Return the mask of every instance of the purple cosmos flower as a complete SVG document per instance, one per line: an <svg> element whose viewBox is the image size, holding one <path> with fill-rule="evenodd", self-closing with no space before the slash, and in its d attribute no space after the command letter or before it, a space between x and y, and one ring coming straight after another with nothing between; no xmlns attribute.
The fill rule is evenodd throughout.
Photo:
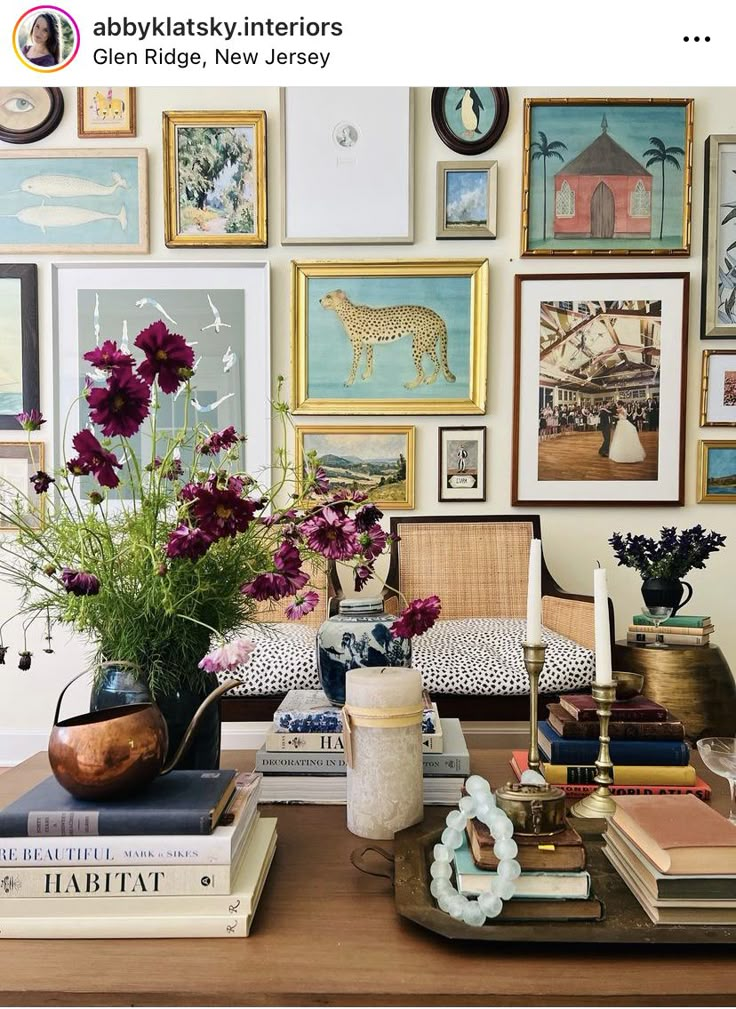
<svg viewBox="0 0 736 1009"><path fill-rule="evenodd" d="M251 654L256 646L254 641L242 638L226 644L208 653L198 664L199 668L211 673L220 673L229 672L248 662Z"/></svg>
<svg viewBox="0 0 736 1009"><path fill-rule="evenodd" d="M234 537L247 529L257 508L257 503L250 499L241 497L238 488L242 488L242 482L235 478L230 478L226 487L217 486L217 476L212 476L203 484L195 484L192 491L192 499L191 513L200 527L212 538Z"/></svg>
<svg viewBox="0 0 736 1009"><path fill-rule="evenodd" d="M66 591L77 596L83 596L96 595L99 593L100 585L99 579L93 574L72 569L66 567L62 570L61 579Z"/></svg>
<svg viewBox="0 0 736 1009"><path fill-rule="evenodd" d="M354 585L355 591L361 591L373 576L374 572L372 566L364 564L356 566L353 571L354 577Z"/></svg>
<svg viewBox="0 0 736 1009"><path fill-rule="evenodd" d="M304 521L301 530L310 549L330 559L348 559L361 551L355 536L356 528L354 522L346 517L341 511L332 507L324 507L321 512Z"/></svg>
<svg viewBox="0 0 736 1009"><path fill-rule="evenodd" d="M138 366L138 372L147 384L151 386L156 378L162 391L166 393L174 393L184 380L191 377L194 360L194 352L181 335L171 333L163 322L159 320L140 332L135 340L135 345L145 353L145 360Z"/></svg>
<svg viewBox="0 0 736 1009"><path fill-rule="evenodd" d="M441 611L441 602L438 596L433 595L423 599L415 599L401 611L398 618L391 627L391 634L396 637L409 638L422 634L434 624Z"/></svg>
<svg viewBox="0 0 736 1009"><path fill-rule="evenodd" d="M23 411L15 416L24 431L38 431L46 421L39 410L32 409L29 411Z"/></svg>
<svg viewBox="0 0 736 1009"><path fill-rule="evenodd" d="M81 460L77 457L74 457L67 461L67 468L70 473L75 476L89 475L90 471L89 467Z"/></svg>
<svg viewBox="0 0 736 1009"><path fill-rule="evenodd" d="M363 531L358 533L357 540L364 556L366 560L372 561L383 553L388 541L387 535L381 527L376 524Z"/></svg>
<svg viewBox="0 0 736 1009"><path fill-rule="evenodd" d="M165 552L168 557L172 558L185 557L191 560L195 560L204 555L212 544L213 540L205 531L199 528L193 528L183 523L170 533Z"/></svg>
<svg viewBox="0 0 736 1009"><path fill-rule="evenodd" d="M305 594L295 596L294 602L285 608L285 613L288 619L293 620L297 620L314 610L319 602L319 594L315 591L310 591Z"/></svg>
<svg viewBox="0 0 736 1009"><path fill-rule="evenodd" d="M240 590L243 594L251 597L259 601L278 600L299 590L291 588L288 578L279 573L271 572L266 572L258 575L252 581L241 586Z"/></svg>
<svg viewBox="0 0 736 1009"><path fill-rule="evenodd" d="M118 487L120 480L114 469L122 469L122 464L118 460L114 453L104 449L98 440L91 431L84 429L75 435L72 443L78 454L76 461L89 473L93 474L101 485L110 488Z"/></svg>
<svg viewBox="0 0 736 1009"><path fill-rule="evenodd" d="M145 417L149 414L150 398L148 386L129 369L115 369L104 387L90 389L87 395L90 408L90 417L93 423L100 425L104 434L110 436L130 437L136 433Z"/></svg>
<svg viewBox="0 0 736 1009"><path fill-rule="evenodd" d="M131 369L135 364L134 358L129 354L119 349L116 341L105 340L102 345L91 350L83 355L84 359L100 370L111 371L117 368Z"/></svg>
<svg viewBox="0 0 736 1009"><path fill-rule="evenodd" d="M223 450L227 450L245 439L236 432L235 427L231 425L221 431L212 433L199 445L197 450L202 454L206 455L211 454L216 454Z"/></svg>
<svg viewBox="0 0 736 1009"><path fill-rule="evenodd" d="M19 658L18 669L23 671L27 671L31 666L31 659L32 653L29 651L26 650L19 652Z"/></svg>
<svg viewBox="0 0 736 1009"><path fill-rule="evenodd" d="M322 466L318 466L312 475L312 484L314 489L319 493L325 494L329 492L330 482L325 470Z"/></svg>
<svg viewBox="0 0 736 1009"><path fill-rule="evenodd" d="M178 480L183 474L183 467L180 459L173 458L168 461L161 474L163 478L171 481ZM161 458L157 456L152 463L146 465L145 470L149 472L161 469L163 465Z"/></svg>
<svg viewBox="0 0 736 1009"><path fill-rule="evenodd" d="M375 505L370 503L365 505L356 512L353 517L357 529L361 531L369 530L372 526L376 525L383 516L383 512Z"/></svg>
<svg viewBox="0 0 736 1009"><path fill-rule="evenodd" d="M41 469L30 477L35 493L40 494L47 492L51 484L55 483L55 479Z"/></svg>

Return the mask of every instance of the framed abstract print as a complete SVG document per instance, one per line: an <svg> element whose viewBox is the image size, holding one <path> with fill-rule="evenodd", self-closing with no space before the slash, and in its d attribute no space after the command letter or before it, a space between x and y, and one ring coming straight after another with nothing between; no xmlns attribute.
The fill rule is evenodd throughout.
<svg viewBox="0 0 736 1009"><path fill-rule="evenodd" d="M0 506L4 513L12 512L20 516L21 522L33 528L39 528L42 524L45 508L45 494L37 494L31 481L32 475L45 468L44 457L44 443L36 441L14 441L12 442L0 442ZM17 528L17 524L0 517L0 530L5 531Z"/></svg>
<svg viewBox="0 0 736 1009"><path fill-rule="evenodd" d="M439 162L437 166L437 214L436 235L438 239L460 239L475 238L496 239L497 161Z"/></svg>
<svg viewBox="0 0 736 1009"><path fill-rule="evenodd" d="M411 426L388 425L376 426L336 426L296 426L296 471L299 476L303 475L306 458L310 455L325 472L330 482L330 491L340 493L358 490L367 494L369 499L379 506L394 510L406 510L414 508L415 458L415 428Z"/></svg>
<svg viewBox="0 0 736 1009"><path fill-rule="evenodd" d="M515 382L512 499L513 505L682 505L684 501L684 425L689 274L681 273L644 273L632 274L526 275L516 277Z"/></svg>
<svg viewBox="0 0 736 1009"><path fill-rule="evenodd" d="M705 163L703 261L701 303L701 338L736 338L736 135L713 135L707 138L705 146Z"/></svg>
<svg viewBox="0 0 736 1009"><path fill-rule="evenodd" d="M439 136L447 147L459 154L473 155L485 152L498 141L507 123L509 111L509 97L507 88L489 87L452 87L433 89L431 103L432 121Z"/></svg>
<svg viewBox="0 0 736 1009"><path fill-rule="evenodd" d="M522 223L522 255L688 255L690 250L690 218L693 128L693 100L677 99L534 98L524 100L524 125Z"/></svg>
<svg viewBox="0 0 736 1009"><path fill-rule="evenodd" d="M296 414L484 414L486 391L489 265L486 259L427 260L348 260L292 262L292 406Z"/></svg>
<svg viewBox="0 0 736 1009"><path fill-rule="evenodd" d="M705 350L702 359L700 425L704 427L713 427L717 426L730 427L736 426L736 351L722 350Z"/></svg>
<svg viewBox="0 0 736 1009"><path fill-rule="evenodd" d="M21 430L16 416L23 411L40 410L38 309L37 304L37 268L35 264L0 264L0 430Z"/></svg>
<svg viewBox="0 0 736 1009"><path fill-rule="evenodd" d="M168 247L242 247L267 245L266 113L262 111L176 111L163 113L165 242Z"/></svg>
<svg viewBox="0 0 736 1009"><path fill-rule="evenodd" d="M22 87L0 87L0 141L16 144L27 144L36 142L51 134L58 126L61 121L64 110L63 94L60 88L38 88Z"/></svg>
<svg viewBox="0 0 736 1009"><path fill-rule="evenodd" d="M282 219L282 244L396 244L413 242L413 105L410 87L294 87L281 89Z"/></svg>
<svg viewBox="0 0 736 1009"><path fill-rule="evenodd" d="M486 501L486 452L485 447L486 427L440 427L438 431L438 501Z"/></svg>
<svg viewBox="0 0 736 1009"><path fill-rule="evenodd" d="M132 87L81 87L77 88L77 133L80 138L123 138L136 136L136 89Z"/></svg>
<svg viewBox="0 0 736 1009"><path fill-rule="evenodd" d="M736 441L699 441L698 446L698 478L697 499L698 503L736 504Z"/></svg>

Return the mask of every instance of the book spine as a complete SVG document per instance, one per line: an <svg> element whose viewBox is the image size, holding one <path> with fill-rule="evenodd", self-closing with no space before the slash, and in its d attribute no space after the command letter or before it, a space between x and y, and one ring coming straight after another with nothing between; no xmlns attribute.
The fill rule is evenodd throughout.
<svg viewBox="0 0 736 1009"><path fill-rule="evenodd" d="M337 753L274 754L259 750L256 756L256 769L266 775L271 774L281 775L310 773L332 775L345 774L347 765L344 757ZM454 774L468 774L470 770L469 754L431 753L424 752L423 757L423 773L427 776Z"/></svg>
<svg viewBox="0 0 736 1009"><path fill-rule="evenodd" d="M613 769L614 784L645 786L650 787L654 785L686 785L691 786L696 783L695 769L691 766L674 767L666 766L629 766L615 765ZM584 765L571 766L544 762L543 767L543 774L548 783L557 785L570 784L592 785L597 771L596 766Z"/></svg>
<svg viewBox="0 0 736 1009"><path fill-rule="evenodd" d="M640 628L638 631L627 631L627 643L649 644L659 641L665 644L676 645L684 645L694 647L708 645L710 634L696 635L687 635L670 632L655 632L645 631Z"/></svg>
<svg viewBox="0 0 736 1009"><path fill-rule="evenodd" d="M102 864L93 868L86 866L22 867L0 870L0 909L5 902L19 898L42 899L89 898L97 900L101 898L134 900L158 896L228 895L232 890L231 865L201 865L164 865L127 868Z"/></svg>
<svg viewBox="0 0 736 1009"><path fill-rule="evenodd" d="M694 636L700 636L713 633L715 626L711 623L698 627L691 627L676 625L660 624L661 632L674 633L679 635ZM633 623L626 629L630 632L640 633L649 631L654 632L655 628L651 623L647 624L639 624Z"/></svg>
<svg viewBox="0 0 736 1009"><path fill-rule="evenodd" d="M291 711L277 710L274 715L270 734L287 735L330 735L341 734L343 730L341 709L331 707L322 710L312 709L305 711L295 710ZM440 721L436 704L432 704L432 708L423 710L422 723L422 733L429 736L438 730ZM316 720L317 728L313 727Z"/></svg>
<svg viewBox="0 0 736 1009"><path fill-rule="evenodd" d="M649 795L672 794L692 794L701 799L707 801L711 798L712 791L706 782L692 786L645 785L610 785L609 790L612 795ZM598 787L595 783L586 785L582 784L558 784L566 795L573 798L584 797L592 793Z"/></svg>
<svg viewBox="0 0 736 1009"><path fill-rule="evenodd" d="M625 713L614 707L612 718L634 722L651 721L664 721L667 717L667 709L661 706L651 707L627 707ZM597 721L598 716L594 705L589 708L579 708L561 694L559 702L563 708L575 718L582 721Z"/></svg>
<svg viewBox="0 0 736 1009"><path fill-rule="evenodd" d="M204 814L199 810L148 810L144 813L116 810L113 803L103 807L82 812L73 812L66 810L31 810L27 812L0 812L0 838L23 836L28 838L51 837L99 837L141 835L209 835L212 830L211 813Z"/></svg>
<svg viewBox="0 0 736 1009"><path fill-rule="evenodd" d="M689 763L690 751L688 746L683 742L667 740L612 740L609 745L611 760L615 766L641 765L670 766L684 766ZM579 765L594 764L599 750L599 739L575 739L551 738L542 728L540 724L540 745L550 763L564 765Z"/></svg>
<svg viewBox="0 0 736 1009"><path fill-rule="evenodd" d="M344 742L342 733L296 733L270 732L266 737L266 751L270 753L301 752L344 753ZM424 753L443 753L443 735L439 733L422 735L422 748Z"/></svg>
<svg viewBox="0 0 736 1009"><path fill-rule="evenodd" d="M610 739L634 740L632 739L684 741L684 725L679 722L613 722L609 723L609 735ZM550 713L548 720L553 729L565 739L586 740L593 739L597 741L599 737L599 721L563 721Z"/></svg>
<svg viewBox="0 0 736 1009"><path fill-rule="evenodd" d="M147 914L128 916L114 914L103 916L90 915L80 916L48 917L35 916L17 917L0 916L0 934L3 939L66 938L75 939L130 939L194 937L236 938L249 935L250 916L237 914L196 916L190 915L179 915L154 916Z"/></svg>
<svg viewBox="0 0 736 1009"><path fill-rule="evenodd" d="M662 627L680 627L701 628L711 623L713 619L709 616L693 615L688 616L679 615L668 618L662 622ZM643 614L634 614L631 622L635 625L651 626L651 620Z"/></svg>

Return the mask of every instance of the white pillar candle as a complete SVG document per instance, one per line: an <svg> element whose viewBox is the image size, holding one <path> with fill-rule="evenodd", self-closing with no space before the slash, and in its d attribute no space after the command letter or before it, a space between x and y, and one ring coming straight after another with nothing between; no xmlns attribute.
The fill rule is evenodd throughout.
<svg viewBox="0 0 736 1009"><path fill-rule="evenodd" d="M532 539L530 543L528 581L526 644L542 644L541 617L541 539Z"/></svg>
<svg viewBox="0 0 736 1009"><path fill-rule="evenodd" d="M397 667L352 669L346 673L346 726L350 722L350 753L347 770L347 826L351 832L361 837L375 839L391 839L396 832L421 821L423 817L423 767L421 727L422 697L421 675L418 670ZM346 737L346 757L349 744Z"/></svg>
<svg viewBox="0 0 736 1009"><path fill-rule="evenodd" d="M613 682L611 652L611 640L608 601L607 576L605 569L598 568L594 570L594 606L595 628L595 682L600 685L609 685Z"/></svg>

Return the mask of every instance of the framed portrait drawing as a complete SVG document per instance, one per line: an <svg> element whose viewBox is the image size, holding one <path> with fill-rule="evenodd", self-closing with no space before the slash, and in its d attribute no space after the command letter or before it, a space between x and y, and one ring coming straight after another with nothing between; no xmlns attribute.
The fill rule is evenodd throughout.
<svg viewBox="0 0 736 1009"><path fill-rule="evenodd" d="M194 395L188 410L214 430L231 424L247 436L241 462L256 479L268 478L271 454L269 267L265 262L250 261L242 263L233 262L59 264L52 267L53 283L56 465L70 457L71 439L86 421L86 399L78 400L86 378L98 382L101 378L83 359L83 354L101 340L112 339L137 357L134 341L138 332L158 319L195 345ZM183 423L186 396L163 396L157 418L158 430L177 428ZM132 440L141 458L149 428L146 423ZM67 445L60 444L66 428ZM188 463L182 451L182 464Z"/></svg>
<svg viewBox="0 0 736 1009"><path fill-rule="evenodd" d="M15 441L11 442L0 442L0 506L4 513L15 512L20 514L21 522L38 529L42 523L45 510L45 495L36 493L31 482L31 476L44 468L44 443L37 441ZM17 523L11 523L3 515L0 519L0 530L5 531L17 528Z"/></svg>
<svg viewBox="0 0 736 1009"><path fill-rule="evenodd" d="M436 130L443 143L456 153L470 155L483 153L498 141L507 123L509 111L509 97L507 88L487 87L433 88L431 103L432 120Z"/></svg>
<svg viewBox="0 0 736 1009"><path fill-rule="evenodd" d="M0 243L0 253L102 253L139 253L148 251L148 210L147 151L135 148L115 149L80 148L72 150L40 148L32 151L0 150L0 190L4 214Z"/></svg>
<svg viewBox="0 0 736 1009"><path fill-rule="evenodd" d="M690 250L690 219L693 125L693 100L679 99L532 98L524 101L524 148L522 218L522 255L688 255Z"/></svg>
<svg viewBox="0 0 736 1009"><path fill-rule="evenodd" d="M20 87L0 87L0 141L15 144L30 144L49 136L58 126L64 113L64 103L62 91L59 87L46 88Z"/></svg>
<svg viewBox="0 0 736 1009"><path fill-rule="evenodd" d="M136 136L136 89L132 87L81 87L77 88L77 133L80 138L123 138Z"/></svg>
<svg viewBox="0 0 736 1009"><path fill-rule="evenodd" d="M40 410L38 309L37 304L37 268L35 264L0 264L0 430L21 430L16 416L23 411Z"/></svg>
<svg viewBox="0 0 736 1009"><path fill-rule="evenodd" d="M438 431L438 501L486 501L486 427L440 427Z"/></svg>
<svg viewBox="0 0 736 1009"><path fill-rule="evenodd" d="M701 306L701 338L736 338L736 135L712 135L707 138L705 146L705 173L703 227L703 260Z"/></svg>
<svg viewBox="0 0 736 1009"><path fill-rule="evenodd" d="M267 246L266 111L176 111L163 113L165 242L168 247L241 247Z"/></svg>
<svg viewBox="0 0 736 1009"><path fill-rule="evenodd" d="M300 261L292 262L292 405L296 414L468 414L485 413L489 268L487 259L457 259L449 260L366 260Z"/></svg>
<svg viewBox="0 0 736 1009"><path fill-rule="evenodd" d="M702 357L701 397L700 425L704 427L736 427L736 351L722 350L705 350Z"/></svg>
<svg viewBox="0 0 736 1009"><path fill-rule="evenodd" d="M414 508L415 458L415 428L411 426L392 425L372 426L339 426L296 426L296 470L299 477L304 473L305 461L310 454L324 470L330 482L330 492L362 491L376 504L391 510L406 510Z"/></svg>
<svg viewBox="0 0 736 1009"><path fill-rule="evenodd" d="M515 377L512 500L513 505L682 505L684 500L684 426L688 292L688 273L644 273L640 274L530 275L516 276Z"/></svg>
<svg viewBox="0 0 736 1009"><path fill-rule="evenodd" d="M297 87L281 89L282 244L397 244L413 242L413 105L410 87Z"/></svg>
<svg viewBox="0 0 736 1009"><path fill-rule="evenodd" d="M698 446L698 478L697 499L698 503L707 503L732 504L736 503L736 441L699 441Z"/></svg>
<svg viewBox="0 0 736 1009"><path fill-rule="evenodd" d="M437 216L436 235L437 239L472 238L496 239L497 161L465 162L439 162L437 166Z"/></svg>

